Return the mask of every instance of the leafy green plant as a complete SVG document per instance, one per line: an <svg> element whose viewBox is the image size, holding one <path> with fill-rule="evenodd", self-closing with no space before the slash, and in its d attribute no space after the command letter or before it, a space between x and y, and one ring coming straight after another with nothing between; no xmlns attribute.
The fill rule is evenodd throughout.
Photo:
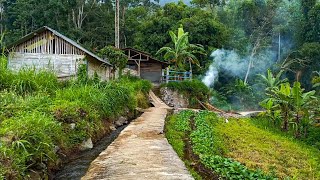
<svg viewBox="0 0 320 180"><path fill-rule="evenodd" d="M278 118L279 112L280 110L282 121L283 121L282 128L283 130L288 131L289 127L289 123L294 124L295 133L297 137L301 136L301 133L306 131L312 121L310 112L312 108L312 104L316 98L314 97L315 91L304 92L299 82L295 82L292 88L289 83L284 83L280 84L280 87L274 87L268 95L270 97L260 104L265 108L266 108L269 115L272 114L272 119Z"/></svg>
<svg viewBox="0 0 320 180"><path fill-rule="evenodd" d="M123 68L125 68L126 64L127 64L128 58L123 52L121 49L118 49L112 46L107 46L105 47L99 51L99 55L104 58L108 59L108 60L113 66L113 73L115 73L118 69L119 71L119 77L120 75L121 77Z"/></svg>
<svg viewBox="0 0 320 180"><path fill-rule="evenodd" d="M217 173L223 178L232 179L274 179L274 177L270 175L266 175L260 170L253 170L249 169L244 165L230 158L222 157L226 153L226 149L224 145L220 135L215 134L216 132L212 129L217 123L221 123L222 120L217 117L214 113L206 111L200 111L194 119L196 128L190 135L193 147L193 150L195 154L199 155L200 159L203 164Z"/></svg>
<svg viewBox="0 0 320 180"><path fill-rule="evenodd" d="M167 87L172 90L177 91L182 94L186 96L189 100L190 101L195 101L195 103L190 105L196 106L198 103L197 99L203 102L207 102L209 98L210 93L210 89L204 84L199 80L193 79L195 80L187 81L175 82L171 82L164 84L160 85L163 87Z"/></svg>
<svg viewBox="0 0 320 180"><path fill-rule="evenodd" d="M278 74L274 75L270 69L267 70L267 74L266 76L261 74L258 75L260 78L263 84L265 84L267 88L265 89L269 92L273 89L277 87L282 83L286 82L288 80L286 79L281 79L281 74L282 76L283 71L280 71Z"/></svg>

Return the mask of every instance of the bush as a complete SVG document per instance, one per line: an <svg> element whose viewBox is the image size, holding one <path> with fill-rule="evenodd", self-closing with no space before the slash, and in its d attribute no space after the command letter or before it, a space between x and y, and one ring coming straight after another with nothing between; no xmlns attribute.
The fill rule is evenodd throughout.
<svg viewBox="0 0 320 180"><path fill-rule="evenodd" d="M194 106L199 103L198 102L197 100L199 100L203 102L207 102L209 98L210 94L210 89L204 84L199 80L189 80L191 81L184 80L186 81L176 82L171 82L164 84L161 85L161 87L167 87L172 90L175 91L177 91L182 94L189 99L190 104L193 106Z"/></svg>
<svg viewBox="0 0 320 180"><path fill-rule="evenodd" d="M7 176L11 174L17 175L16 178L21 178L26 176L27 169L37 166L42 166L41 164L47 165L51 162L55 162L56 157L54 150L54 146L55 142L63 141L62 130L61 125L50 117L40 112L34 111L36 112L22 114L20 116L4 120L1 124L0 132L0 136L4 138L1 139L1 146L0 159L2 162L6 162L9 164L5 164L8 172L6 172ZM12 169L7 168L11 167Z"/></svg>

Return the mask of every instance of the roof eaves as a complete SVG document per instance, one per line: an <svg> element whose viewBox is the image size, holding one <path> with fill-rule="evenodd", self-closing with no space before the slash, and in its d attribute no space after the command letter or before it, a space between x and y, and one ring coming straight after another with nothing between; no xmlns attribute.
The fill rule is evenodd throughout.
<svg viewBox="0 0 320 180"><path fill-rule="evenodd" d="M8 49L10 49L19 44L37 35L37 33L40 33L46 30L47 30L51 31L54 35L58 36L63 39L65 40L74 46L78 48L83 51L90 56L102 62L107 64L108 65L113 66L108 61L101 58L96 55L88 50L84 48L80 45L74 41L67 37L55 30L47 26L44 26L38 29L33 32L26 35L20 39L13 43L8 46Z"/></svg>
<svg viewBox="0 0 320 180"><path fill-rule="evenodd" d="M169 64L169 63L162 61L161 61L157 59L152 57L151 54L138 50L130 47L126 47L128 48L124 48L121 50L132 50L137 52L140 53L145 54L143 55L149 56L150 59L157 61L164 64Z"/></svg>

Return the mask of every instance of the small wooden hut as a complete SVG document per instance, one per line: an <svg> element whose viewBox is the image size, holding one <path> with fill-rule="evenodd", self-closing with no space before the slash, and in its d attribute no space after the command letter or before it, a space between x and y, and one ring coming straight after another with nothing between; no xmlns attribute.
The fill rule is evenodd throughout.
<svg viewBox="0 0 320 180"><path fill-rule="evenodd" d="M76 75L79 64L87 63L87 71L89 76L93 76L95 71L102 80L108 80L112 76L111 69L112 65L108 61L101 58L81 46L77 43L58 32L46 26L45 26L31 33L30 33L8 47L9 51L8 64L8 68L16 71L25 67L29 68L53 70L59 78L69 78Z"/></svg>
<svg viewBox="0 0 320 180"><path fill-rule="evenodd" d="M169 64L165 62L158 60L154 58L148 53L132 48L126 48L122 49L128 57L127 69L128 68L134 70L138 73L136 74L143 79L149 80L154 83L160 83L161 81L163 69L164 69L169 66Z"/></svg>

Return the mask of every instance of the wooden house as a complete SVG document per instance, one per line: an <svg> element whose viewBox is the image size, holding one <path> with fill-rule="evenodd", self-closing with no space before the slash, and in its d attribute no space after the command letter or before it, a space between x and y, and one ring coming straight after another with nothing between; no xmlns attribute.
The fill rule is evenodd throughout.
<svg viewBox="0 0 320 180"><path fill-rule="evenodd" d="M163 70L164 69L169 66L169 64L165 62L158 60L154 58L148 53L132 48L126 48L122 49L128 57L127 69L128 68L134 70L137 72L137 76L141 77L143 79L149 80L154 83L160 83L161 81Z"/></svg>
<svg viewBox="0 0 320 180"><path fill-rule="evenodd" d="M77 43L58 32L48 27L44 26L34 32L30 33L8 47L9 51L8 62L8 68L17 71L20 69L25 67L30 68L52 70L60 78L68 78L76 76L79 64L85 63L87 66L87 71L89 76L93 76L95 71L102 80L108 80L112 75L111 71L112 65L108 61L101 58L81 46Z"/></svg>

